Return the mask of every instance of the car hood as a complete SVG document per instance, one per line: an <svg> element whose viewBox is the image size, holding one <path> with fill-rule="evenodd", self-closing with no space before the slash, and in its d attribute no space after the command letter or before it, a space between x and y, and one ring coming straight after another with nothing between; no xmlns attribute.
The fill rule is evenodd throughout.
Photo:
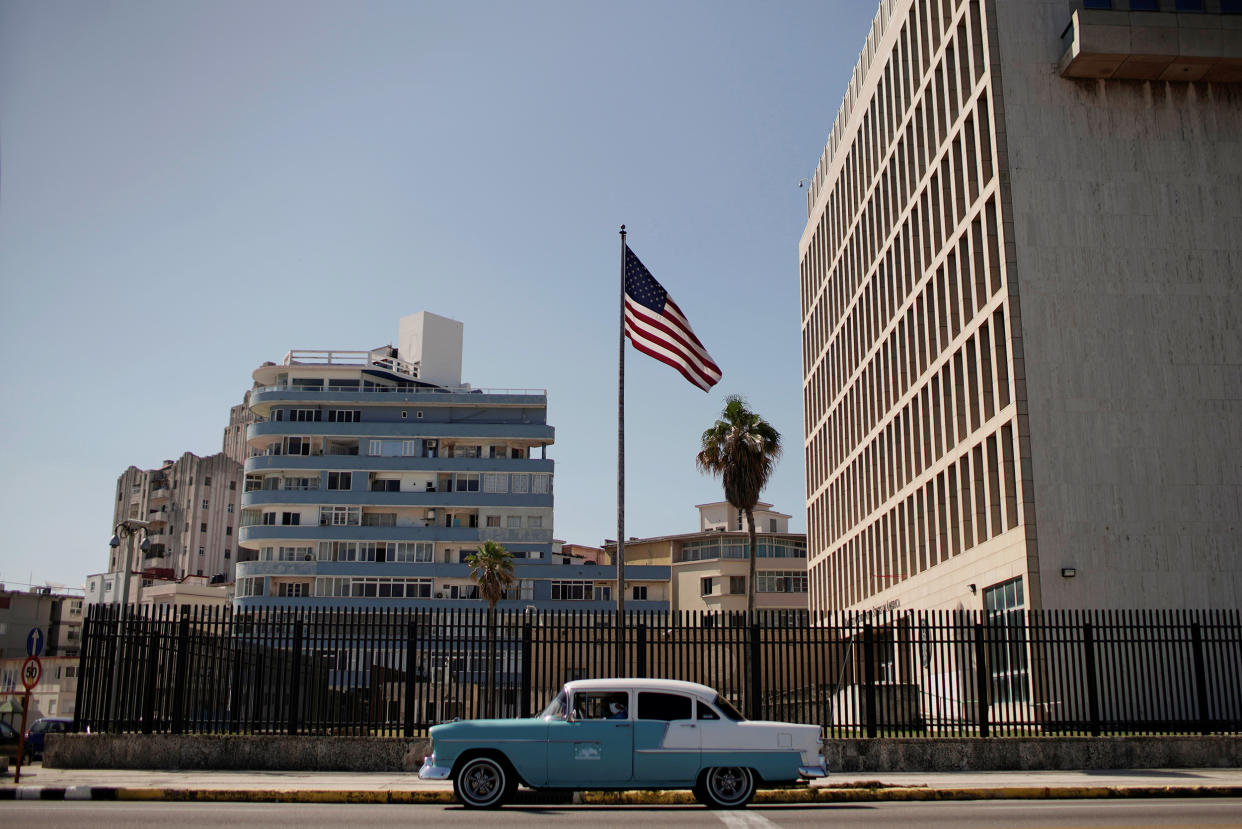
<svg viewBox="0 0 1242 829"><path fill-rule="evenodd" d="M510 739L517 737L529 737L546 729L546 723L540 718L508 718L506 719L488 719L464 720L436 725L430 729L430 736L434 740L483 739L485 740Z"/></svg>

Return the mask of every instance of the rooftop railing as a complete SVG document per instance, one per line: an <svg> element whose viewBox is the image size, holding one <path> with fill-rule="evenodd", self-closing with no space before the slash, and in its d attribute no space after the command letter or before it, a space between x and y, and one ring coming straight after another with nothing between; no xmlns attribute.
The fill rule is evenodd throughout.
<svg viewBox="0 0 1242 829"><path fill-rule="evenodd" d="M253 388L252 393L284 391L327 393L350 392L416 394L468 394L546 396L546 389L530 388L480 388L464 387L456 388L429 386L423 387L401 387L385 386L364 381L344 384L335 381L331 386L305 386L292 383Z"/></svg>

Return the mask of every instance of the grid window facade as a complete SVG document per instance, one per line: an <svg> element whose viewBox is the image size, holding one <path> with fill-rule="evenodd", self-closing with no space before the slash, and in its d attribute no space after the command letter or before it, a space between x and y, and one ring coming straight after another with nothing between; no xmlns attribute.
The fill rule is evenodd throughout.
<svg viewBox="0 0 1242 829"><path fill-rule="evenodd" d="M849 608L1021 524L1013 352L1015 336L1006 280L1005 223L997 164L996 107L985 5L977 0L885 1L810 189L808 225L800 261L805 445L811 608L823 610Z"/></svg>

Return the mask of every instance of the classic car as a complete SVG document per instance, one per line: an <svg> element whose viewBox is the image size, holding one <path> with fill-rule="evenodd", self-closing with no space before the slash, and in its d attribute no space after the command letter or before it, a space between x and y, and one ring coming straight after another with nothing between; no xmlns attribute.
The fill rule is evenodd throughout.
<svg viewBox="0 0 1242 829"><path fill-rule="evenodd" d="M511 797L519 783L534 789L691 789L700 802L712 808L739 808L750 802L757 787L826 776L819 726L746 720L727 700L705 685L665 679L595 679L569 681L540 715L532 718L468 720L440 724L430 728L431 750L418 773L422 779L452 779L456 799L468 808L495 808Z"/></svg>

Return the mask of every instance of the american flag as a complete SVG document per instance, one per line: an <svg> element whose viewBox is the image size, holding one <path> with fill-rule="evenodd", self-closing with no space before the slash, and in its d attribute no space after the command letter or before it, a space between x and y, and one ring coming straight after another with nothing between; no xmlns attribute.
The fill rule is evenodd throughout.
<svg viewBox="0 0 1242 829"><path fill-rule="evenodd" d="M676 369L695 386L707 391L721 379L721 372L692 330L690 324L676 304L627 245L625 249L625 332L636 349Z"/></svg>

